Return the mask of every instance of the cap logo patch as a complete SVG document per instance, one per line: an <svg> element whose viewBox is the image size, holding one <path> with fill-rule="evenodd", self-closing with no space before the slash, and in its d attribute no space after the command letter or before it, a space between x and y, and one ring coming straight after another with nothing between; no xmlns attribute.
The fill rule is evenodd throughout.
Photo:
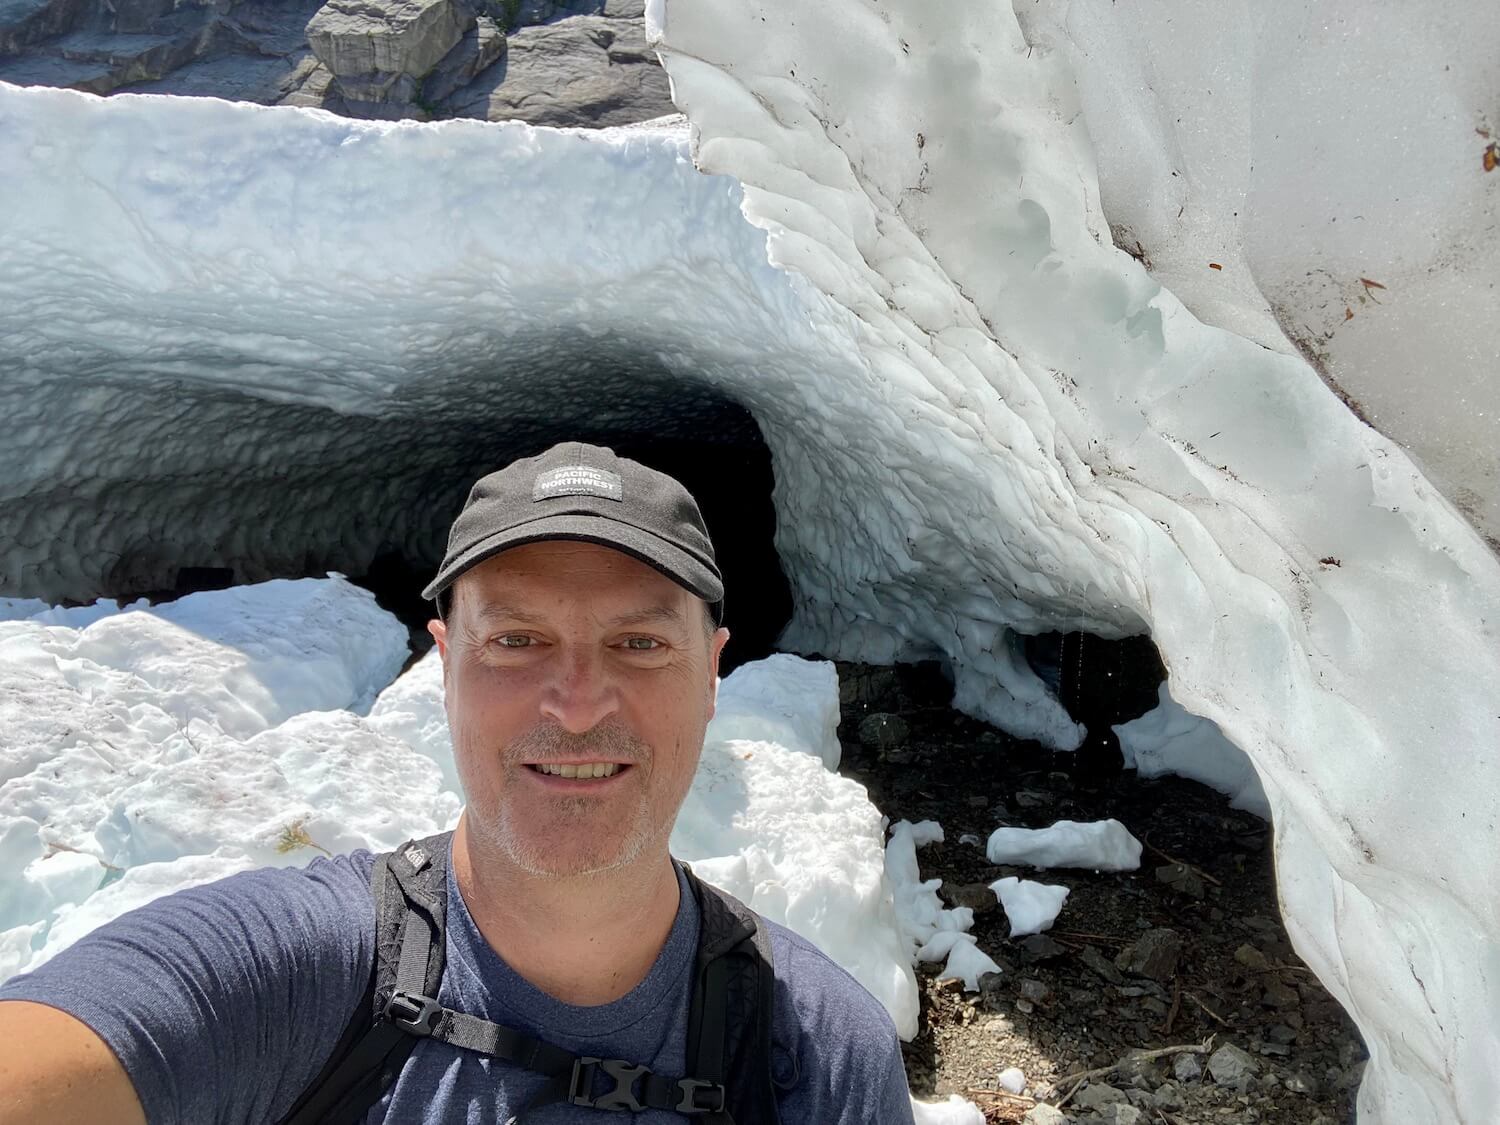
<svg viewBox="0 0 1500 1125"><path fill-rule="evenodd" d="M533 502L571 495L592 495L619 501L623 501L622 478L616 473L586 465L574 465L552 469L538 475L534 481Z"/></svg>

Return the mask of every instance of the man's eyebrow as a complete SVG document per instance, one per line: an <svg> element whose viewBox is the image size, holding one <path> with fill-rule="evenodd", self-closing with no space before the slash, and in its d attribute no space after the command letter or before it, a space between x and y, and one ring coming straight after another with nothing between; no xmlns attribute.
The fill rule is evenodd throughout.
<svg viewBox="0 0 1500 1125"><path fill-rule="evenodd" d="M488 603L479 607L476 611L479 618L487 623L501 621L525 624L545 624L545 616L505 603Z"/></svg>
<svg viewBox="0 0 1500 1125"><path fill-rule="evenodd" d="M609 620L609 624L616 626L646 625L656 623L682 625L685 619L676 607L668 605L659 605L619 615Z"/></svg>
<svg viewBox="0 0 1500 1125"><path fill-rule="evenodd" d="M682 625L685 619L681 612L674 606L663 604L627 612L608 619L607 624L615 627L641 625L657 623ZM547 623L547 617L507 603L495 602L478 607L476 611L479 618L486 623L509 622L538 625Z"/></svg>

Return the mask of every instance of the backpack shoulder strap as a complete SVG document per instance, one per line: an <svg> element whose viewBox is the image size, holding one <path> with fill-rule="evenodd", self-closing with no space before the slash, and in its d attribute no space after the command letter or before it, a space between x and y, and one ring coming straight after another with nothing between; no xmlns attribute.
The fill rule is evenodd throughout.
<svg viewBox="0 0 1500 1125"><path fill-rule="evenodd" d="M371 883L375 920L375 953L368 987L327 1062L283 1119L280 1125L353 1125L392 1085L418 1041L384 1016L398 990L421 996L437 996L446 954L447 872L450 832L401 845L399 849L376 858Z"/></svg>
<svg viewBox="0 0 1500 1125"><path fill-rule="evenodd" d="M700 934L694 986L688 1022L687 1057L689 1073L706 1082L723 1084L728 1099L724 1114L707 1117L713 1125L777 1123L776 1095L772 1075L772 1041L775 983L773 954L769 932L745 904L698 878L685 864L684 871L700 912Z"/></svg>

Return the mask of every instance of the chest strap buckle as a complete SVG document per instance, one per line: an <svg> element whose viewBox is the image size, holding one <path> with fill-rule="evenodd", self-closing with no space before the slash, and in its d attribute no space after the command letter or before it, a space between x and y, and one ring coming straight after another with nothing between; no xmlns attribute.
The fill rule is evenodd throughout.
<svg viewBox="0 0 1500 1125"><path fill-rule="evenodd" d="M614 1059L601 1059L594 1057L586 1057L575 1060L570 1082L568 1099L572 1104L604 1110L640 1112L646 1108L637 1100L633 1089L636 1082L642 1075L649 1073L649 1068ZM591 1096L595 1076L600 1068L615 1082L614 1088L597 1097Z"/></svg>

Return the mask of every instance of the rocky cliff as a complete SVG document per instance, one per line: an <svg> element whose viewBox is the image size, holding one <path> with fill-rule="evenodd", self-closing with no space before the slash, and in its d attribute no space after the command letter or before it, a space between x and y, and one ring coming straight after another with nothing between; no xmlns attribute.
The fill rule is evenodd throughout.
<svg viewBox="0 0 1500 1125"><path fill-rule="evenodd" d="M69 87L102 95L121 91L196 96L319 108L354 117L516 119L535 124L592 127L633 123L673 112L666 76L646 44L641 0L326 0L0 0L0 83Z"/></svg>

